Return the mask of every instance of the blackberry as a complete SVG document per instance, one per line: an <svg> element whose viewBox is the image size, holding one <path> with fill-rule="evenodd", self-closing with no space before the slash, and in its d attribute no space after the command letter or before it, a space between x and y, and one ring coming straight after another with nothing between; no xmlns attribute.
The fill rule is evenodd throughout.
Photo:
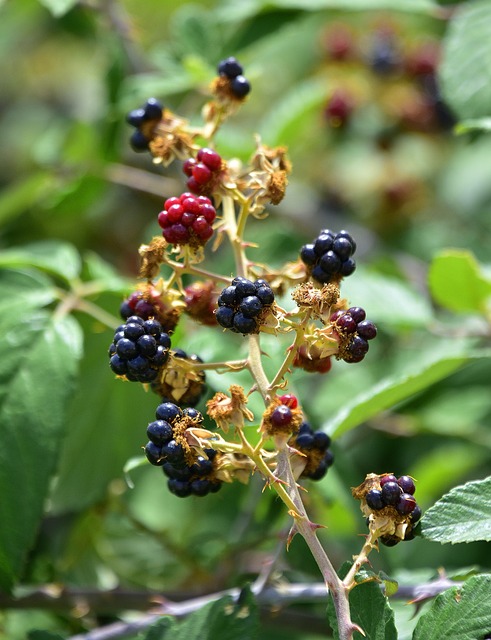
<svg viewBox="0 0 491 640"><path fill-rule="evenodd" d="M147 428L147 436L151 442L161 447L163 445L168 443L172 439L173 435L172 428L170 424L164 420L157 420L150 423Z"/></svg>
<svg viewBox="0 0 491 640"><path fill-rule="evenodd" d="M153 131L156 123L162 118L163 112L163 106L156 98L149 98L143 107L130 111L125 119L130 125L136 128L130 138L130 143L134 151L139 152L147 151L149 148L149 143L153 137Z"/></svg>
<svg viewBox="0 0 491 640"><path fill-rule="evenodd" d="M236 97L241 98L245 97L251 90L251 86L248 80L242 75L237 75L230 83L230 88L232 92Z"/></svg>
<svg viewBox="0 0 491 640"><path fill-rule="evenodd" d="M157 407L156 412L156 416L157 420L163 420L172 423L176 420L181 417L183 413L181 408L177 405L171 402L163 402Z"/></svg>
<svg viewBox="0 0 491 640"><path fill-rule="evenodd" d="M381 492L383 503L387 506L394 506L398 503L402 493L402 491L397 482L386 482L382 487Z"/></svg>
<svg viewBox="0 0 491 640"><path fill-rule="evenodd" d="M304 245L300 252L300 257L306 266L308 271L313 279L322 284L327 284L331 282L338 281L343 277L351 275L355 269L356 265L352 257L356 249L356 243L348 232L344 230L337 233L325 228L311 244Z"/></svg>
<svg viewBox="0 0 491 640"><path fill-rule="evenodd" d="M150 441L144 446L144 451L147 458L150 463L155 466L160 466L164 464L165 460L162 455L162 448L158 445L151 441Z"/></svg>
<svg viewBox="0 0 491 640"><path fill-rule="evenodd" d="M217 302L218 307L215 312L216 321L223 327L238 333L247 334L258 333L260 324L269 311L271 306L274 302L274 293L266 280L260 279L254 282L242 276L237 276L232 281L231 285L224 288L218 297Z"/></svg>
<svg viewBox="0 0 491 640"><path fill-rule="evenodd" d="M296 435L290 439L289 445L298 450L305 456L306 464L300 476L302 478L308 478L315 481L319 480L323 478L334 461L334 457L329 448L331 441L330 437L326 434L319 431L315 433L308 422L304 421L300 426Z"/></svg>
<svg viewBox="0 0 491 640"><path fill-rule="evenodd" d="M292 420L292 412L291 408L283 404L281 404L275 408L271 415L270 419L273 426L278 427L286 426L290 424Z"/></svg>
<svg viewBox="0 0 491 640"><path fill-rule="evenodd" d="M215 150L205 147L198 151L196 159L190 158L184 162L182 169L184 173L188 178L186 183L187 187L192 193L197 195L210 194L214 191L220 180L220 174L222 167L222 158ZM190 213L196 213L194 210Z"/></svg>
<svg viewBox="0 0 491 640"><path fill-rule="evenodd" d="M216 217L216 211L208 197L198 196L185 192L179 198L173 197L166 200L164 204L164 208L158 215L158 223L162 229L162 234L167 242L176 245L189 245L196 248L205 244L213 234L212 224Z"/></svg>
<svg viewBox="0 0 491 640"><path fill-rule="evenodd" d="M396 510L399 514L404 515L408 515L414 510L416 506L416 502L412 494L406 493L402 493L398 501L395 505Z"/></svg>
<svg viewBox="0 0 491 640"><path fill-rule="evenodd" d="M148 328L147 333L154 335L163 328L166 333L173 330L177 324L180 314L180 310L163 301L161 292L150 286L143 291L135 291L128 296L120 305L120 315L126 322L130 316L136 316L144 320L152 320L156 322L155 328L152 330L150 324L145 326ZM157 329L160 323L161 329Z"/></svg>
<svg viewBox="0 0 491 640"><path fill-rule="evenodd" d="M366 498L367 505L373 510L380 510L384 508L385 504L382 497L382 492L376 489L372 489L367 493Z"/></svg>
<svg viewBox="0 0 491 640"><path fill-rule="evenodd" d="M110 361L110 368L117 375L126 376L129 381L151 382L157 378L159 371L166 363L169 355L170 341L168 334L164 332L161 325L155 320L144 320L137 316L130 316L125 324L121 325L115 331L113 342L109 349Z"/></svg>
<svg viewBox="0 0 491 640"><path fill-rule="evenodd" d="M218 65L217 70L219 75L225 76L229 79L232 79L240 75L244 72L242 67L235 57L232 56L221 61Z"/></svg>
<svg viewBox="0 0 491 640"><path fill-rule="evenodd" d="M413 495L416 489L415 484L413 480L410 476L402 476L397 479L397 482L401 488L403 492Z"/></svg>
<svg viewBox="0 0 491 640"><path fill-rule="evenodd" d="M359 362L363 360L369 349L368 341L374 339L377 334L377 329L374 323L365 319L366 315L365 310L360 307L352 307L344 311L339 309L331 315L330 320L331 323L340 337L340 348L337 357L347 362Z"/></svg>

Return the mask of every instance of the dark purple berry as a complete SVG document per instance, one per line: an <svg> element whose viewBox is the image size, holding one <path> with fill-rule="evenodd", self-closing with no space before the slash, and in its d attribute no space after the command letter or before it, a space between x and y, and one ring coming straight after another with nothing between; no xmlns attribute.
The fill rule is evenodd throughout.
<svg viewBox="0 0 491 640"><path fill-rule="evenodd" d="M312 266L317 262L318 257L314 249L314 244L307 244L302 247L300 254L301 260L308 266Z"/></svg>
<svg viewBox="0 0 491 640"><path fill-rule="evenodd" d="M364 320L365 320L366 314L365 310L363 308L359 307L352 307L347 310L347 312L355 321L358 324Z"/></svg>
<svg viewBox="0 0 491 640"><path fill-rule="evenodd" d="M293 416L291 409L286 405L281 404L274 409L271 415L270 419L273 426L277 427L281 427L286 426L290 424Z"/></svg>
<svg viewBox="0 0 491 640"><path fill-rule="evenodd" d="M314 445L314 436L310 433L299 433L296 438L295 442L298 447L305 449L311 449Z"/></svg>
<svg viewBox="0 0 491 640"><path fill-rule="evenodd" d="M235 285L236 289L237 297L237 301L241 300L245 297L255 295L256 289L253 283L249 280L241 276L237 276L232 282L232 285Z"/></svg>
<svg viewBox="0 0 491 640"><path fill-rule="evenodd" d="M413 479L409 476L404 475L398 478L397 481L403 492L413 495L415 493L416 487Z"/></svg>
<svg viewBox="0 0 491 640"><path fill-rule="evenodd" d="M330 250L321 256L319 264L326 273L338 273L341 265L341 261L336 252Z"/></svg>
<svg viewBox="0 0 491 640"><path fill-rule="evenodd" d="M224 305L235 306L238 297L236 291L236 287L232 285L232 286L227 287L220 293L218 305Z"/></svg>
<svg viewBox="0 0 491 640"><path fill-rule="evenodd" d="M319 464L315 470L309 474L309 478L315 481L321 480L326 474L328 469L328 467L324 460L321 460Z"/></svg>
<svg viewBox="0 0 491 640"><path fill-rule="evenodd" d="M376 489L371 489L366 495L366 502L369 508L373 510L377 510L377 511L382 509L386 506L382 497L382 492Z"/></svg>
<svg viewBox="0 0 491 640"><path fill-rule="evenodd" d="M134 358L128 360L128 371L134 374L138 374L144 372L148 370L150 365L148 359L141 355L138 355Z"/></svg>
<svg viewBox="0 0 491 640"><path fill-rule="evenodd" d="M223 75L230 79L232 79L240 75L244 72L242 67L235 57L231 56L219 62L217 69L219 75Z"/></svg>
<svg viewBox="0 0 491 640"><path fill-rule="evenodd" d="M164 444L166 444L172 439L173 435L172 428L170 424L164 420L157 420L148 424L146 433L149 440L160 447Z"/></svg>
<svg viewBox="0 0 491 640"><path fill-rule="evenodd" d="M356 332L357 326L356 322L353 318L349 313L345 313L339 317L336 321L336 326L347 334Z"/></svg>
<svg viewBox="0 0 491 640"><path fill-rule="evenodd" d="M263 307L261 302L258 297L254 295L255 296L246 296L242 301L239 307L239 311L243 313L243 315L249 318L253 318L257 316L261 312Z"/></svg>
<svg viewBox="0 0 491 640"><path fill-rule="evenodd" d="M155 416L159 420L164 420L172 424L174 421L182 416L182 411L180 407L173 403L169 402L163 402L157 407Z"/></svg>
<svg viewBox="0 0 491 640"><path fill-rule="evenodd" d="M188 497L192 493L191 489L191 485L188 481L173 479L175 478L169 478L168 483L168 487L171 493L172 493L178 497Z"/></svg>
<svg viewBox="0 0 491 640"><path fill-rule="evenodd" d="M397 536L385 535L379 538L379 539L385 546L390 547L396 546L401 540Z"/></svg>
<svg viewBox="0 0 491 640"><path fill-rule="evenodd" d="M197 496L201 497L205 496L210 492L211 488L211 484L209 480L205 479L196 479L191 482L191 493Z"/></svg>
<svg viewBox="0 0 491 640"><path fill-rule="evenodd" d="M388 474L381 477L379 482L382 488L387 482L397 482L397 478L395 475L391 474Z"/></svg>
<svg viewBox="0 0 491 640"><path fill-rule="evenodd" d="M333 276L333 273L326 273L319 263L312 269L312 277L319 282L323 284L326 284L330 282Z"/></svg>
<svg viewBox="0 0 491 640"><path fill-rule="evenodd" d="M275 297L273 291L268 285L260 286L256 291L256 295L264 306L271 305L274 301Z"/></svg>
<svg viewBox="0 0 491 640"><path fill-rule="evenodd" d="M148 334L144 334L139 337L136 342L137 347L140 354L146 357L152 357L156 355L157 349L157 343L154 337Z"/></svg>
<svg viewBox="0 0 491 640"><path fill-rule="evenodd" d="M313 444L314 448L321 450L325 450L331 445L331 439L325 432L319 431L313 434Z"/></svg>
<svg viewBox="0 0 491 640"><path fill-rule="evenodd" d="M110 358L110 367L113 372L117 375L125 375L127 372L127 361L122 359L119 355L115 354Z"/></svg>
<svg viewBox="0 0 491 640"><path fill-rule="evenodd" d="M396 503L395 507L398 513L402 515L407 515L413 511L416 505L416 501L412 495L408 493L403 493L400 497L398 502Z"/></svg>
<svg viewBox="0 0 491 640"><path fill-rule="evenodd" d="M162 331L162 327L160 323L156 320L151 318L144 321L143 324L146 333L155 337L160 335Z"/></svg>
<svg viewBox="0 0 491 640"><path fill-rule="evenodd" d="M145 119L145 112L143 108L139 108L131 111L128 113L126 119L127 123L136 128L140 127L143 123Z"/></svg>
<svg viewBox="0 0 491 640"><path fill-rule="evenodd" d="M201 413L197 410L194 408L188 407L184 409L183 410L183 415L195 420L203 420L203 417Z"/></svg>
<svg viewBox="0 0 491 640"><path fill-rule="evenodd" d="M184 459L184 451L182 446L172 439L167 444L162 447L162 455L170 462L178 462Z"/></svg>
<svg viewBox="0 0 491 640"><path fill-rule="evenodd" d="M249 82L243 75L239 75L231 80L230 84L230 88L232 92L236 97L241 98L245 97L250 91L251 87Z"/></svg>
<svg viewBox="0 0 491 640"><path fill-rule="evenodd" d="M340 272L341 275L346 277L350 275L354 272L356 268L356 264L354 260L352 258L348 258L348 259L341 263Z"/></svg>
<svg viewBox="0 0 491 640"><path fill-rule="evenodd" d="M130 144L133 150L137 152L143 152L149 150L149 141L145 136L139 129L133 132L130 138Z"/></svg>
<svg viewBox="0 0 491 640"><path fill-rule="evenodd" d="M116 346L117 354L123 359L129 360L137 355L137 349L136 344L132 341L126 338L121 338L118 342Z"/></svg>
<svg viewBox="0 0 491 640"><path fill-rule="evenodd" d="M359 335L366 340L370 340L376 337L377 333L377 329L374 323L366 320L359 322L357 327L357 331Z"/></svg>
<svg viewBox="0 0 491 640"><path fill-rule="evenodd" d="M144 107L144 120L156 120L162 118L163 106L156 98L149 98L146 103Z"/></svg>
<svg viewBox="0 0 491 640"><path fill-rule="evenodd" d="M333 243L333 236L331 232L322 232L316 239L313 246L315 254L320 258L326 253L331 250Z"/></svg>
<svg viewBox="0 0 491 640"><path fill-rule="evenodd" d="M215 315L217 321L222 327L227 328L232 328L234 324L234 309L227 306L222 306L217 309Z"/></svg>
<svg viewBox="0 0 491 640"><path fill-rule="evenodd" d="M402 491L397 482L386 482L382 487L381 491L382 499L385 505L390 505L395 506L398 502L401 496Z"/></svg>
<svg viewBox="0 0 491 640"><path fill-rule="evenodd" d="M346 259L350 258L353 252L353 248L351 243L348 238L342 236L340 237L336 236L336 237L333 243L333 250L342 262L346 260Z"/></svg>
<svg viewBox="0 0 491 640"><path fill-rule="evenodd" d="M420 520L422 515L422 511L420 507L416 504L413 510L411 511L410 515L410 519L415 525Z"/></svg>
<svg viewBox="0 0 491 640"><path fill-rule="evenodd" d="M254 333L257 328L256 321L252 318L248 318L242 312L237 312L234 316L233 323L233 327L238 333L247 334Z"/></svg>
<svg viewBox="0 0 491 640"><path fill-rule="evenodd" d="M162 451L160 446L151 441L150 441L144 446L144 451L147 458L150 463L155 466L159 466L163 465L165 461L162 457Z"/></svg>

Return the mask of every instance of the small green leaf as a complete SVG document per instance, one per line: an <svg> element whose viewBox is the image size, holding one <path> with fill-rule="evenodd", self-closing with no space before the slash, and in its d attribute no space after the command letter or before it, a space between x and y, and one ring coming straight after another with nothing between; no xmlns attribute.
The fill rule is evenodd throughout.
<svg viewBox="0 0 491 640"><path fill-rule="evenodd" d="M468 344L441 344L435 352L423 355L419 362L412 362L408 367L407 371L385 378L354 398L348 403L329 421L323 425L323 430L337 436L361 424L367 420L405 400L435 383L447 377L464 365L475 359L479 359L490 355L483 352L470 352Z"/></svg>
<svg viewBox="0 0 491 640"><path fill-rule="evenodd" d="M440 253L432 261L429 272L429 285L431 293L437 303L453 311L485 313L491 297L491 280L486 278L473 254L467 251L452 249Z"/></svg>
<svg viewBox="0 0 491 640"><path fill-rule="evenodd" d="M170 635L174 636L178 624L171 618L167 616L164 616L150 627L144 632L138 635L138 640L165 640L170 637Z"/></svg>
<svg viewBox="0 0 491 640"><path fill-rule="evenodd" d="M463 119L475 119L489 116L491 108L491 40L489 36L489 25L491 18L491 3L487 0L461 4L450 22L444 41L442 63L440 67L440 76L443 96L452 109Z"/></svg>
<svg viewBox="0 0 491 640"><path fill-rule="evenodd" d="M78 324L70 317L52 318L46 313L39 312L35 319L14 317L8 333L13 339L0 342L0 362L4 360L11 366L8 372L3 364L0 379L0 422L2 426L2 446L0 450L0 522L0 587L9 590L21 571L27 553L33 543L42 514L66 425L65 414L66 403L72 391L81 350L81 334ZM25 335L29 340L15 341L16 331ZM7 318L3 318L3 328L7 327Z"/></svg>
<svg viewBox="0 0 491 640"><path fill-rule="evenodd" d="M358 583L349 594L349 602L352 621L360 626L365 634L365 640L397 640L397 632L394 621L394 615L387 598L383 593L378 580L376 581ZM332 599L329 597L327 611L329 621L333 630L334 639L339 639L338 624ZM350 563L345 563L339 573L342 578L347 572ZM356 631L353 636L354 640L362 640L363 636Z"/></svg>
<svg viewBox="0 0 491 640"><path fill-rule="evenodd" d="M436 598L428 612L421 616L413 633L413 640L427 640L441 638L447 640L473 640L485 638L491 629L491 575L478 575L469 579L462 588L454 587L447 590Z"/></svg>
<svg viewBox="0 0 491 640"><path fill-rule="evenodd" d="M173 636L173 640L238 640L253 640L257 639L258 623L258 615L257 606L251 593L248 589L241 594L240 602L234 603L233 597L227 596L208 604L188 617L179 627L177 631Z"/></svg>
<svg viewBox="0 0 491 640"><path fill-rule="evenodd" d="M81 261L78 252L72 245L59 241L52 240L25 245L21 247L4 251L0 255L0 267L18 268L29 267L33 267L54 275L66 281L72 280L79 275L81 267Z"/></svg>
<svg viewBox="0 0 491 640"><path fill-rule="evenodd" d="M44 6L56 17L61 17L73 8L77 4L77 0L40 0L40 3Z"/></svg>
<svg viewBox="0 0 491 640"><path fill-rule="evenodd" d="M421 522L422 533L425 538L442 543L456 543L491 540L491 476L483 480L475 481L454 488L434 504L425 514Z"/></svg>

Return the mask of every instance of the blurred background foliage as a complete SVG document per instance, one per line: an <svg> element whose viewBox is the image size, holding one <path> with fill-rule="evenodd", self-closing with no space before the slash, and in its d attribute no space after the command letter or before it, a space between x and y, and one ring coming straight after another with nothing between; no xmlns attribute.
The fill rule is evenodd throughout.
<svg viewBox="0 0 491 640"><path fill-rule="evenodd" d="M0 123L0 242L5 264L36 267L37 252L64 252L54 280L80 260L81 279L101 278L113 282L92 301L117 320L119 303L133 288L138 268L137 246L159 233L156 217L164 199L185 189L179 161L163 172L147 155L131 151L125 114L153 95L178 114L198 122L218 60L232 54L239 58L253 87L249 100L216 136L217 149L223 157L248 159L257 131L267 145L286 145L294 167L286 197L265 221L252 221L247 239L261 243L250 257L277 266L297 258L299 246L315 237L320 228L349 229L358 240L358 271L342 290L352 303L363 306L379 328L379 338L361 365L335 363L330 374L315 377L296 371L291 389L298 394L313 425L334 434L335 467L305 497L313 519L330 527L321 536L337 567L358 550L365 523L349 491L370 472L408 473L418 479L418 503L425 509L454 485L488 475L491 469L489 385L491 362L478 352L489 342L489 320L476 308L437 304L428 286L428 267L443 248L462 249L487 262L491 227L491 137L478 131L456 135L454 125L463 118L487 117L491 82L470 105L454 71L469 72L457 46L465 21L490 26L490 2L464 2L457 12L452 4L398 0L399 12L383 2L262 1L209 2L14 0L0 5L0 72L2 79ZM114 380L105 363L112 329L82 313L76 313L86 336L76 391L72 394L64 426L56 473L34 548L24 564L21 580L24 589L47 583L98 588L129 587L160 590L185 597L247 582L275 548L288 523L283 508L255 477L249 487L229 486L207 499L180 500L169 494L158 470L142 466L130 472L134 488L130 490L121 471L128 459L138 454L156 403L155 397ZM490 569L489 549L478 542L456 549L419 540L382 552L372 559L376 569L407 582L430 578L440 566L450 572L471 566ZM16 640L34 628L51 629L65 636L118 617L32 611L0 614L0 636ZM374 394L380 381L404 378L409 370L430 371L408 398L402 393L381 401L379 410L344 427L342 412L360 393ZM235 338L183 321L172 343L207 360L222 360L237 344ZM323 607L302 606L285 631L282 614L268 619L261 638L315 638L294 627L322 628ZM316 568L302 541L296 539L278 566L291 580L318 580ZM285 345L265 336L272 372ZM221 251L209 258L216 269L231 273L230 255ZM208 374L209 396L236 378ZM413 629L406 608L395 606L401 628ZM433 358L440 370L424 364ZM477 53L482 37L475 31Z"/></svg>

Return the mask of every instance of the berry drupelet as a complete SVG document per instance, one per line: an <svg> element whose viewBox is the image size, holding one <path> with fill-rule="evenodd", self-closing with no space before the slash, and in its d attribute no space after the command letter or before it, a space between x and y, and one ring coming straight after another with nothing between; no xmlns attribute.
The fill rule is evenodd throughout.
<svg viewBox="0 0 491 640"><path fill-rule="evenodd" d="M301 459L306 462L305 466L299 478L308 478L312 480L319 480L323 478L334 461L334 457L329 448L331 441L330 437L326 433L319 431L313 431L309 423L304 421L300 426L297 434L289 440L289 445L301 453L306 457Z"/></svg>
<svg viewBox="0 0 491 640"><path fill-rule="evenodd" d="M200 195L211 194L219 179L222 168L222 157L214 150L206 147L200 149L197 154L196 158L190 158L185 161L183 165L183 172L188 178L186 183L187 187L192 193Z"/></svg>
<svg viewBox="0 0 491 640"><path fill-rule="evenodd" d="M248 334L258 333L260 324L270 309L274 301L274 294L268 283L263 278L253 282L243 277L239 276L232 280L231 285L223 289L217 300L216 320L223 327L237 333Z"/></svg>
<svg viewBox="0 0 491 640"><path fill-rule="evenodd" d="M153 131L156 123L161 120L164 107L156 98L149 98L143 107L129 112L127 116L127 122L136 129L130 139L130 143L134 151L139 152L143 152L149 150L149 143L153 136Z"/></svg>
<svg viewBox="0 0 491 640"><path fill-rule="evenodd" d="M352 363L359 362L363 360L369 349L369 345L368 341L374 339L377 334L377 329L374 323L365 319L366 315L365 310L360 307L352 307L346 310L339 310L333 313L330 317L330 321L336 332L340 338L340 349L337 358Z"/></svg>
<svg viewBox="0 0 491 640"><path fill-rule="evenodd" d="M116 329L113 341L109 348L110 366L114 373L121 376L125 376L128 380L146 383L154 381L157 377L159 372L168 360L171 342L168 334L164 332L160 323L152 318L145 320L137 316L130 316L127 321Z"/></svg>
<svg viewBox="0 0 491 640"><path fill-rule="evenodd" d="M209 240L213 233L212 225L216 217L216 211L209 198L202 196L197 196L186 191L179 197L172 197L167 199L164 204L164 209L158 214L158 223L163 230L162 234L166 241L174 245L190 245L194 247L202 246Z"/></svg>
<svg viewBox="0 0 491 640"><path fill-rule="evenodd" d="M337 281L352 274L355 270L356 264L352 257L356 250L356 243L350 234L344 230L337 233L325 228L312 243L304 245L301 250L300 255L301 259L307 267L308 272L314 280L322 284L326 284Z"/></svg>
<svg viewBox="0 0 491 640"><path fill-rule="evenodd" d="M219 62L217 69L218 75L229 80L229 88L234 97L238 99L243 99L250 91L251 87L249 82L243 74L243 68L235 57L229 57Z"/></svg>

